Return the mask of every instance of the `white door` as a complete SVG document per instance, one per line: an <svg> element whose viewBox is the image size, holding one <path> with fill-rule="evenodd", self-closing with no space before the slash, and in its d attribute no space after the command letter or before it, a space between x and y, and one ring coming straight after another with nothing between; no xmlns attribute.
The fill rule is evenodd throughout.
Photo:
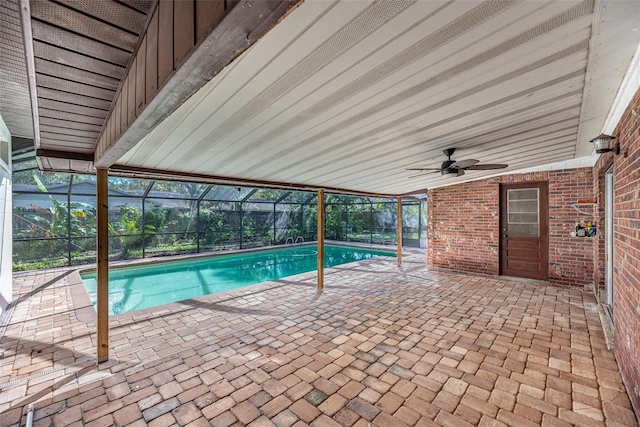
<svg viewBox="0 0 640 427"><path fill-rule="evenodd" d="M613 281L613 258L614 254L613 241L614 226L613 228L614 212L614 196L613 173L613 166L605 172L605 263L605 293L601 301L608 315L609 321L613 324L613 294L614 290Z"/></svg>

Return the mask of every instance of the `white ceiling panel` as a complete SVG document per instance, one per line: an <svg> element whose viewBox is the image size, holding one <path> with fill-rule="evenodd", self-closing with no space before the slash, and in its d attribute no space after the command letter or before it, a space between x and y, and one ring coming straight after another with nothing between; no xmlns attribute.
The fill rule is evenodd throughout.
<svg viewBox="0 0 640 427"><path fill-rule="evenodd" d="M236 179L399 195L451 183L437 172L414 177L406 168L437 168L444 159L443 148L457 148L454 159L476 158L483 163L508 163L504 172L584 157L590 144L578 138L585 119L602 127L615 94L605 88L619 85L623 75L608 76L593 56L605 51L608 60L625 62L631 58L639 39L633 14L639 11L635 1L527 1L505 0L471 1L306 1L158 126L115 165ZM604 15L617 17L615 34L624 34L622 47L610 36L606 25L592 25ZM454 182L494 175L496 171L469 171ZM585 110L586 101L601 107Z"/></svg>

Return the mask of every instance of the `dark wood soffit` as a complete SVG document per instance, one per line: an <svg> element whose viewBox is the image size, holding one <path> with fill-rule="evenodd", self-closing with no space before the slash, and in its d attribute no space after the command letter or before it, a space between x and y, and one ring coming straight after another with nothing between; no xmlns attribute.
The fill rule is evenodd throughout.
<svg viewBox="0 0 640 427"><path fill-rule="evenodd" d="M199 44L195 46L188 56L156 93L125 131L110 144L106 146L98 144L95 151L94 165L99 168L107 168L111 166L189 98L236 58L282 19L301 1L287 0L242 0L233 4L220 21Z"/></svg>
<svg viewBox="0 0 640 427"><path fill-rule="evenodd" d="M38 107L33 114L39 116L39 147L63 155L68 152L72 153L68 159L69 171L75 172L75 164L83 163L84 158L79 159L74 153L79 152L91 153L86 171L93 171L93 154L94 148L126 66L132 55L129 51L139 44L139 34L144 31L149 8L153 6L156 0L132 0L129 8L117 1L101 2L79 2L75 0L31 0L30 26L33 32L32 38L34 54ZM44 156L38 156L38 163L43 170L52 170L52 163ZM129 40L130 47L123 50L122 36ZM48 157L60 165L62 157Z"/></svg>
<svg viewBox="0 0 640 427"><path fill-rule="evenodd" d="M93 155L90 153L75 152L65 151L60 151L44 149L36 149L36 157L46 158L61 159L82 161L91 162L93 161Z"/></svg>

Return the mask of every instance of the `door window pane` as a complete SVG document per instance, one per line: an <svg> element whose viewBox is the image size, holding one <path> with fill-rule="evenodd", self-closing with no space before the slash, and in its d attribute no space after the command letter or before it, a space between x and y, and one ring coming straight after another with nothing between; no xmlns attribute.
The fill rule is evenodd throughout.
<svg viewBox="0 0 640 427"><path fill-rule="evenodd" d="M507 217L508 235L513 236L522 236L539 237L539 189L515 189L507 191Z"/></svg>

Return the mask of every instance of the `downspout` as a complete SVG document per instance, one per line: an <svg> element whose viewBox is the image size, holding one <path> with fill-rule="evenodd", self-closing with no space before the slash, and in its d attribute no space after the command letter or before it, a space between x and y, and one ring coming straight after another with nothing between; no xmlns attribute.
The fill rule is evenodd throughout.
<svg viewBox="0 0 640 427"><path fill-rule="evenodd" d="M29 403L26 421L25 427L32 427L33 423L34 414L35 410L35 406L32 402L30 405Z"/></svg>

